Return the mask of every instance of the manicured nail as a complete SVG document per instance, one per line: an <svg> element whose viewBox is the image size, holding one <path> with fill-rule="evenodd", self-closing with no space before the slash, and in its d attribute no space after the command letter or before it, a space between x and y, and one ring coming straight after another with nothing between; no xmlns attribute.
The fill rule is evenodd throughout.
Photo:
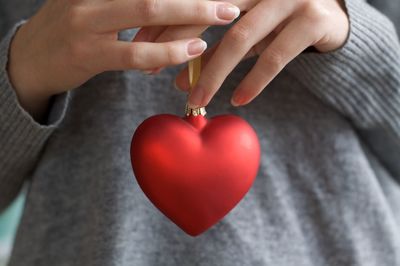
<svg viewBox="0 0 400 266"><path fill-rule="evenodd" d="M240 9L233 5L224 3L222 4L218 4L216 14L219 19L224 20L228 20L230 21L236 19L240 14Z"/></svg>
<svg viewBox="0 0 400 266"><path fill-rule="evenodd" d="M149 36L149 31L145 29L143 30L141 30L135 35L134 40L136 42L145 42Z"/></svg>
<svg viewBox="0 0 400 266"><path fill-rule="evenodd" d="M189 88L184 86L182 87L178 86L176 78L173 83L175 88L176 89L180 91L185 91L186 93L189 89Z"/></svg>
<svg viewBox="0 0 400 266"><path fill-rule="evenodd" d="M203 101L204 93L202 89L195 87L196 88L192 89L192 93L190 95L189 100L189 104L188 102L189 107L194 108L201 107L201 105Z"/></svg>
<svg viewBox="0 0 400 266"><path fill-rule="evenodd" d="M201 40L195 40L188 43L187 51L189 56L194 56L199 55L205 51L207 47L207 43L205 41Z"/></svg>
<svg viewBox="0 0 400 266"><path fill-rule="evenodd" d="M238 94L234 94L234 95L231 99L231 104L236 107L243 105L245 101L244 98L243 98L239 95Z"/></svg>
<svg viewBox="0 0 400 266"><path fill-rule="evenodd" d="M147 75L152 75L157 74L161 72L162 68L152 68L154 69L150 69L142 70L141 72Z"/></svg>
<svg viewBox="0 0 400 266"><path fill-rule="evenodd" d="M174 80L173 84L175 88L176 89L180 91L182 90L178 87L176 80Z"/></svg>
<svg viewBox="0 0 400 266"><path fill-rule="evenodd" d="M158 74L164 69L161 67L157 67L159 68L155 68L152 70L152 74Z"/></svg>
<svg viewBox="0 0 400 266"><path fill-rule="evenodd" d="M147 75L149 75L153 73L153 71L151 70L142 70L141 72Z"/></svg>

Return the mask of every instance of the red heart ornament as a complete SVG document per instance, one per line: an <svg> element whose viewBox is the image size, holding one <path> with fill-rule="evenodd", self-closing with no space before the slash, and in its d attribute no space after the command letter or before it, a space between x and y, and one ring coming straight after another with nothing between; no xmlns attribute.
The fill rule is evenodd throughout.
<svg viewBox="0 0 400 266"><path fill-rule="evenodd" d="M207 120L203 115L180 117L173 115L163 114L148 118L137 128L132 139L131 148L131 160L134 173L140 187L153 204L165 215L189 235L195 236L200 234L222 219L226 214L236 206L249 190L257 174L260 158L260 147L257 135L250 125L240 117L232 115L220 115Z"/></svg>

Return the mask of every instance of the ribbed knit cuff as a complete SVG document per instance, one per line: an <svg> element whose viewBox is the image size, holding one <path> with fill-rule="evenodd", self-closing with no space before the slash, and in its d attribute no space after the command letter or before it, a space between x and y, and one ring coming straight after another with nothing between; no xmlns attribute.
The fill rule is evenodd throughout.
<svg viewBox="0 0 400 266"><path fill-rule="evenodd" d="M24 110L20 105L16 94L10 82L7 71L8 55L11 41L15 33L19 26L27 21L23 20L14 25L13 27L0 42L0 148L0 209L17 194L23 182L23 179L29 174L38 158L39 153L48 137L62 120L66 111L69 95L66 93L56 96L53 100L48 116L48 123L44 125L39 123L33 119L31 115Z"/></svg>
<svg viewBox="0 0 400 266"><path fill-rule="evenodd" d="M352 120L355 125L363 129L382 127L387 129L400 139L400 44L393 23L379 12L361 0L347 0L346 5L350 21L350 32L347 42L342 48L330 53L323 54L317 53L305 53L301 55L288 66L288 71L294 75L302 84L324 101Z"/></svg>

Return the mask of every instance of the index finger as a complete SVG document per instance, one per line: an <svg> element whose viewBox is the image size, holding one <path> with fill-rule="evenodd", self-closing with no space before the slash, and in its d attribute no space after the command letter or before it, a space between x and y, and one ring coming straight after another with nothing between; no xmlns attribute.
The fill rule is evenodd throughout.
<svg viewBox="0 0 400 266"><path fill-rule="evenodd" d="M164 25L182 25L186 24L207 25L221 25L231 23L240 13L239 8L229 3L224 2L197 0L186 1L178 0L121 0L119 1L111 1L105 2L93 7L93 24L97 31L106 32L145 26Z"/></svg>
<svg viewBox="0 0 400 266"><path fill-rule="evenodd" d="M247 13L224 35L218 48L208 63L204 68L196 85L190 94L188 103L190 107L197 107L206 106L221 86L224 81L229 74L255 44L271 33L275 28L293 12L294 6L291 2L282 1L262 1ZM266 15L268 10L271 15Z"/></svg>

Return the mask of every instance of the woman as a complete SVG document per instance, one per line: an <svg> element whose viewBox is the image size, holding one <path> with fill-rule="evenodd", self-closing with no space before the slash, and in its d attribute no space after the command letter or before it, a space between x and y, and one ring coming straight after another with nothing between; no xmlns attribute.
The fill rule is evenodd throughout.
<svg viewBox="0 0 400 266"><path fill-rule="evenodd" d="M400 45L392 21L361 0L319 1L236 0L223 7L218 19L218 1L94 1L49 1L44 4L20 1L1 3L2 27L0 86L0 206L4 207L14 198L24 181L30 181L26 204L9 265L400 265L399 167L400 137ZM218 26L203 34L208 43L219 43L204 56L206 62L197 85L189 97L191 107L207 105L208 113L237 113L256 128L262 147L261 167L253 188L236 208L213 228L195 239L187 236L153 207L134 181L128 154L131 134L141 121L154 113L182 113L186 95L170 88L171 81L178 72L177 68L167 68L159 74L160 68L184 62L204 52L205 46L196 36L209 26L229 23L239 15L235 5L244 13L226 32ZM379 6L398 16L400 2L379 1ZM186 69L177 77L177 86L185 90L188 86ZM132 44L133 31L122 31L117 42L117 32L143 26ZM137 71L103 71L138 69L158 75L146 76ZM27 23L17 21L35 14ZM240 59L253 57L239 64ZM256 97L265 87L265 92Z"/></svg>

